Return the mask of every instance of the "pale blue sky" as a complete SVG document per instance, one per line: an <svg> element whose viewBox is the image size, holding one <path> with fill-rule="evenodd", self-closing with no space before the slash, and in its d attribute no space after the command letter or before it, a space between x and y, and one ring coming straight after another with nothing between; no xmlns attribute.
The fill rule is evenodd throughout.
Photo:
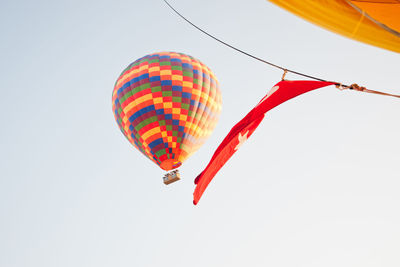
<svg viewBox="0 0 400 267"><path fill-rule="evenodd" d="M193 180L206 165L215 149L233 125L245 115L280 78L282 73L219 44L194 29L172 13L162 1L18 1L4 0L0 5L0 83L2 94L0 101L1 143L0 156L0 267L161 266L165 267L320 266L400 266L400 218L399 123L400 103L398 99L326 88L301 96L271 111L251 138L218 174L205 193L198 206L192 206ZM163 172L131 146L119 131L111 110L111 94L115 80L126 66L139 57L158 51L175 51L190 54L208 65L219 79L223 98L221 119L209 141L180 168L183 179L167 187L162 182ZM191 1L171 0L171 4L196 24L229 43L255 55L286 67L331 80L347 83L356 82L371 89L399 93L399 54L362 44L331 33L310 24L263 0L239 1L217 0ZM301 78L288 74L289 79Z"/></svg>

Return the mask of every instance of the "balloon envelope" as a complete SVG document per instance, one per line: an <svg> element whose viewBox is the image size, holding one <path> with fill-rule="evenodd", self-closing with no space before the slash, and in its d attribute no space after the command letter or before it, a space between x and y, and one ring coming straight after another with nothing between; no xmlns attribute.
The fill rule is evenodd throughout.
<svg viewBox="0 0 400 267"><path fill-rule="evenodd" d="M400 0L358 0L358 1L344 0L268 0L283 8L313 23L332 31L353 39L379 47L396 52L400 52Z"/></svg>
<svg viewBox="0 0 400 267"><path fill-rule="evenodd" d="M130 143L151 160L165 170L169 170L179 167L183 161L199 148L211 133L217 122L221 108L221 96L217 79L208 67L195 58L184 54L171 52L162 52L148 55L137 60L128 66L121 74L115 84L112 97L112 103L114 115L120 129Z"/></svg>

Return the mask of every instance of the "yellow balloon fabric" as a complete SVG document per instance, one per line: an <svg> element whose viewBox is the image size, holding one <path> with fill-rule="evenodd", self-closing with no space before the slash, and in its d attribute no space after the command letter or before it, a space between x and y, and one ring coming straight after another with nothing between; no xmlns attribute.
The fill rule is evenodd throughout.
<svg viewBox="0 0 400 267"><path fill-rule="evenodd" d="M356 1L344 0L332 0L328 1L316 0L268 0L271 2L313 23L329 30L359 41L385 49L400 53L400 0L377 0L373 1L369 0Z"/></svg>

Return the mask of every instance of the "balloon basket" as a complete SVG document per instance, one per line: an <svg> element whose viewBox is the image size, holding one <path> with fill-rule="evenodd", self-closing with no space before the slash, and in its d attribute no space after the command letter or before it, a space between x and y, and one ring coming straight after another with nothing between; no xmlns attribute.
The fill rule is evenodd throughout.
<svg viewBox="0 0 400 267"><path fill-rule="evenodd" d="M163 176L163 180L164 184L166 184L167 185L177 181L180 180L180 175L178 170L174 170L168 173Z"/></svg>

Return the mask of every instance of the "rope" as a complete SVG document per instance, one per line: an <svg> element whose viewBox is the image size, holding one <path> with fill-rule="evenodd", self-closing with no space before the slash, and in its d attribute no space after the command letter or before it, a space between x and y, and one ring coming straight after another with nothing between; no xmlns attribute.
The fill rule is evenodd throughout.
<svg viewBox="0 0 400 267"><path fill-rule="evenodd" d="M356 84L353 84L349 86L340 84L336 84L335 87L341 90L343 90L348 89L362 92L376 94L388 96L400 98L400 95L391 94L378 91L368 89L364 87L360 86Z"/></svg>
<svg viewBox="0 0 400 267"><path fill-rule="evenodd" d="M277 65L255 56L242 50L231 45L212 35L199 27L193 23L181 14L171 5L167 2L169 1L163 0L169 7L171 9L180 17L192 26L206 35L220 43L230 48L247 56L276 68L283 70L284 72L282 79L283 80L287 72L289 72L301 76L315 80L326 82L331 82L326 80L299 72L285 68L281 66ZM333 82L338 89L342 90L347 89L370 93L395 97L400 98L400 95L395 95L367 89L365 87L361 87L356 84L348 85L344 85L337 82Z"/></svg>

